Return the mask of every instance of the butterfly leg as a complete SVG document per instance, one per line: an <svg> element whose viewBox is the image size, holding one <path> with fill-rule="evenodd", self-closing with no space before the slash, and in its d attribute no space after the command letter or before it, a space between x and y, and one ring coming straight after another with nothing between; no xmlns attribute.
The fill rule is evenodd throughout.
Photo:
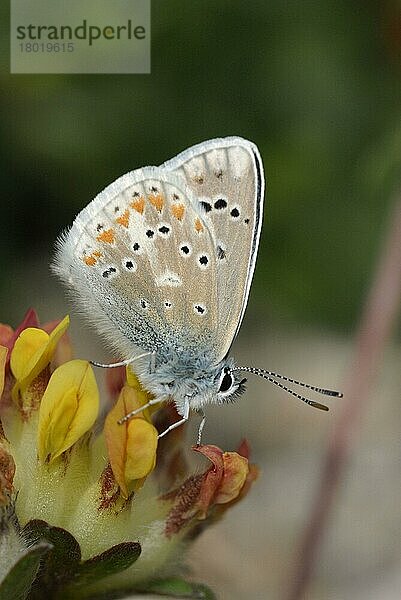
<svg viewBox="0 0 401 600"><path fill-rule="evenodd" d="M159 439L164 436L169 432L174 429L182 425L186 422L188 421L190 409L189 405L189 401L185 406L184 413L182 419L176 422L171 425L164 431L158 436Z"/></svg>
<svg viewBox="0 0 401 600"><path fill-rule="evenodd" d="M142 412L151 406L155 405L161 402L159 399L155 398L149 401L145 404L139 408L133 411L132 411L120 419L118 420L118 424L122 424L127 421L134 416Z"/></svg>
<svg viewBox="0 0 401 600"><path fill-rule="evenodd" d="M147 352L145 353L144 353L126 360L114 363L107 364L94 361L89 361L92 365L97 367L104 368L114 368L124 366L126 366L137 360L153 354L154 353Z"/></svg>
<svg viewBox="0 0 401 600"><path fill-rule="evenodd" d="M201 444L201 442L202 434L206 419L206 416L204 412L200 410L200 415L201 413L202 417L199 427L198 432L197 445L200 446Z"/></svg>

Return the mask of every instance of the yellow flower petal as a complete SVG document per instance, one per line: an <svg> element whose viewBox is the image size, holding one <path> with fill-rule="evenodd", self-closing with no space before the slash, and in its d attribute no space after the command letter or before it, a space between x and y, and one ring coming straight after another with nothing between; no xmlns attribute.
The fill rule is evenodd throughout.
<svg viewBox="0 0 401 600"><path fill-rule="evenodd" d="M249 472L249 466L247 458L244 457L235 452L223 452L223 466L224 470L222 479L217 491L214 501L217 504L223 504L234 500L240 493L244 485Z"/></svg>
<svg viewBox="0 0 401 600"><path fill-rule="evenodd" d="M123 497L128 498L128 486L130 482L147 476L155 466L157 443L157 430L149 421L147 411L140 413L126 423L119 425L118 421L128 413L144 405L147 401L147 396L145 392L127 385L123 388L115 405L106 417L104 431L110 463L115 479L120 487Z"/></svg>
<svg viewBox="0 0 401 600"><path fill-rule="evenodd" d="M40 359L46 348L49 342L50 336L43 330L36 328L27 328L21 332L15 343L11 356L10 363L12 372L15 378L20 381L28 376Z"/></svg>
<svg viewBox="0 0 401 600"><path fill-rule="evenodd" d="M5 370L6 362L7 358L8 348L4 347L5 346L0 346L0 396L2 395L4 388L5 374Z"/></svg>
<svg viewBox="0 0 401 600"><path fill-rule="evenodd" d="M150 423L142 419L133 418L128 424L127 456L125 467L125 477L126 481L130 481L140 479L147 476L151 472L155 466L158 435L156 428Z"/></svg>
<svg viewBox="0 0 401 600"><path fill-rule="evenodd" d="M125 470L127 435L127 424L119 425L117 421L130 411L140 406L139 402L136 407L136 394L134 390L124 385L120 393L116 403L105 419L104 432L110 462L114 477L121 489L124 497L128 497L127 485L125 478Z"/></svg>
<svg viewBox="0 0 401 600"><path fill-rule="evenodd" d="M129 364L126 368L126 374L127 384L131 387L135 389L140 390L141 386L139 381L136 375L132 370Z"/></svg>
<svg viewBox="0 0 401 600"><path fill-rule="evenodd" d="M38 439L38 449L41 460L47 459L52 460L59 456L68 449L85 433L91 428L97 418L99 407L99 393L93 371L88 362L83 360L73 360L58 367L52 375L42 399L39 412Z"/></svg>
<svg viewBox="0 0 401 600"><path fill-rule="evenodd" d="M135 399L134 401L136 405L135 408L142 406L148 402L152 397L145 391L143 389L135 373L127 365L126 371L127 385L135 391ZM143 416L149 420L150 416L148 410L145 410ZM130 409L134 411L134 408Z"/></svg>
<svg viewBox="0 0 401 600"><path fill-rule="evenodd" d="M51 361L56 348L57 344L69 325L69 318L67 315L52 332L50 335L41 329L35 328L28 328L22 331L15 343L11 356L10 364L12 372L17 381L12 392L14 401L17 401L24 393L32 382L47 366Z"/></svg>
<svg viewBox="0 0 401 600"><path fill-rule="evenodd" d="M53 330L50 334L48 352L50 355L50 360L54 353L57 345L59 341L68 328L70 323L69 316L67 315Z"/></svg>

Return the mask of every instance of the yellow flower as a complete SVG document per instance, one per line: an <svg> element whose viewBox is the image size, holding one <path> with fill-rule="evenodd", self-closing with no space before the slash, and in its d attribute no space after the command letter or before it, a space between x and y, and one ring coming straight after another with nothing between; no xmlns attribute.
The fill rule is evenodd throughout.
<svg viewBox="0 0 401 600"><path fill-rule="evenodd" d="M81 360L72 360L58 367L52 375L42 399L39 412L38 439L38 450L40 459L52 461L68 449L85 433L92 427L97 417L99 408L99 394L95 378L92 369L87 361Z"/></svg>
<svg viewBox="0 0 401 600"><path fill-rule="evenodd" d="M12 391L12 395L15 402L25 404L27 399L30 386L39 375L44 371L51 361L56 349L57 344L69 325L69 318L67 315L50 334L38 328L30 327L22 331L16 341L11 355L10 366L16 381Z"/></svg>
<svg viewBox="0 0 401 600"><path fill-rule="evenodd" d="M106 417L104 431L112 471L124 497L128 497L128 484L135 480L143 480L154 468L156 461L157 440L158 432L150 421L149 413L146 409L122 425L117 424L119 420L128 413L144 405L148 400L147 394L139 387L139 383L131 378L130 382L135 384L136 387L124 386L115 405ZM143 481L138 481L136 490Z"/></svg>
<svg viewBox="0 0 401 600"><path fill-rule="evenodd" d="M69 343L63 335L68 325L68 316L49 335L44 329L52 330L53 322L39 330L39 322L34 311L30 311L16 331L0 324L0 348L0 393L4 385L0 402L0 598L10 597L10 590L21 589L21 596L28 597L31 589L40 590L41 597L83 599L102 597L122 597L127 593L149 592L184 597L212 597L204 586L184 581L180 577L185 547L208 522L213 523L246 494L257 473L256 468L248 463L249 449L244 442L237 452L224 452L216 446L199 446L194 449L212 462L208 469L191 475L186 459L183 430L178 430L161 440L157 464L158 432L151 419L161 431L179 419L173 404L162 405L139 413L121 425L117 423L124 415L145 405L152 397L142 387L131 369L121 370L113 390L113 400L119 390L118 398L107 417L101 416L95 427L99 406L99 393L92 369L86 360L71 360ZM7 349L11 352L11 373L7 361ZM10 392L13 385L14 403Z"/></svg>

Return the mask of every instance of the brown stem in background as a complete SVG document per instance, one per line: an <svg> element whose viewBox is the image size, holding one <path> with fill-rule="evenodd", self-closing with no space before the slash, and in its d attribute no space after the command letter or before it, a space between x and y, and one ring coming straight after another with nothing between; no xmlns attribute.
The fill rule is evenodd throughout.
<svg viewBox="0 0 401 600"><path fill-rule="evenodd" d="M330 440L317 493L305 532L301 540L295 576L292 580L288 600L300 600L304 598L313 572L319 547L327 524L335 496L351 450L351 445L375 381L385 345L391 334L401 303L401 198L396 203L392 213L387 238L380 256L370 292L365 305L356 339L353 359L343 388L344 398L342 409Z"/></svg>

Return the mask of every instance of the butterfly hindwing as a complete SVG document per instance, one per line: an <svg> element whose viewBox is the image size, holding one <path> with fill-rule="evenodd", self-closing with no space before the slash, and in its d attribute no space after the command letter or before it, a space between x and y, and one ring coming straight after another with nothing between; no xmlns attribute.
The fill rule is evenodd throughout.
<svg viewBox="0 0 401 600"><path fill-rule="evenodd" d="M257 254L263 210L264 184L262 165L259 153L255 145L241 138L233 137L211 140L188 149L162 166L184 178L196 197L206 222L214 233L216 247L217 277L216 283L218 304L218 328L216 333L217 355L220 360L227 354L240 326L246 306Z"/></svg>
<svg viewBox="0 0 401 600"><path fill-rule="evenodd" d="M71 229L60 242L54 268L77 296L86 315L122 355L131 356L135 346L151 351L155 350L163 357L171 356L171 352L180 353L183 348L194 353L211 350L218 326L215 245L212 229L206 225L204 217L196 208L196 200L184 179L161 168L149 167L122 176L102 192L78 215Z"/></svg>

